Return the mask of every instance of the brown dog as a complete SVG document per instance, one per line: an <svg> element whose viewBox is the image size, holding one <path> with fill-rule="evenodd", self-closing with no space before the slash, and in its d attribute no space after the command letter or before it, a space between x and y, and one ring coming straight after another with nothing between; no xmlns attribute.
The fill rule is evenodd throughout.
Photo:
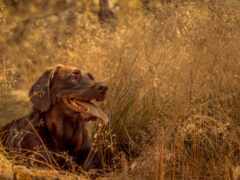
<svg viewBox="0 0 240 180"><path fill-rule="evenodd" d="M104 101L108 87L99 82L95 82L94 78L90 73L82 74L80 70L74 67L59 65L57 67L48 70L42 74L32 87L29 94L32 104L33 110L31 114L23 118L14 121L2 128L0 132L2 144L10 151L19 152L33 152L38 151L46 157L48 150L55 152L63 152L67 151L71 155L76 158L76 160L82 163L86 157L91 147L91 144L86 127L86 122L99 119L106 123L109 121L106 115L93 101Z"/></svg>

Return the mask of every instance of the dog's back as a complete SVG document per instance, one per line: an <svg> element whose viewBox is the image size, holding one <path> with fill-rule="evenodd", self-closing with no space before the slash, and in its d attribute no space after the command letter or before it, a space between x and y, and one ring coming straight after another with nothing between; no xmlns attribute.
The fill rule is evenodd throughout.
<svg viewBox="0 0 240 180"><path fill-rule="evenodd" d="M2 144L3 145L10 151L16 151L20 152L26 150L26 149L31 150L35 147L39 146L39 148L44 141L45 141L42 137L41 129L47 129L43 126L45 126L45 124L39 113L35 112L31 113L31 114L21 118L13 121L1 128L0 133L0 140Z"/></svg>

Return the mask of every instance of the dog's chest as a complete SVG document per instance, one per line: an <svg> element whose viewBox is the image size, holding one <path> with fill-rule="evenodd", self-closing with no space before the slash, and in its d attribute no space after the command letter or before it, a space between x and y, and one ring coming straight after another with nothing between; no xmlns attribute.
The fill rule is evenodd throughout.
<svg viewBox="0 0 240 180"><path fill-rule="evenodd" d="M79 123L72 120L67 119L63 121L63 137L65 141L71 142L72 138L73 138L75 133L80 133L81 135L82 128L79 124Z"/></svg>
<svg viewBox="0 0 240 180"><path fill-rule="evenodd" d="M84 124L79 121L72 120L68 119L69 120L64 120L63 127L63 140L64 144L69 145L75 148L77 147L80 148L83 143L84 135L84 128L85 128Z"/></svg>

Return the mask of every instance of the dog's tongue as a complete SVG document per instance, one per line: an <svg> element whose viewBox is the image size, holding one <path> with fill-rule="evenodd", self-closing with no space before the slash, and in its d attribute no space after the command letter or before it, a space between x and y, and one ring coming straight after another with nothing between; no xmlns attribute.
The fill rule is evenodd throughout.
<svg viewBox="0 0 240 180"><path fill-rule="evenodd" d="M81 115L84 115L89 118L89 116L91 116L100 119L103 123L104 125L108 124L109 120L108 116L107 115L101 108L94 104L90 102L84 102L72 99L64 98L63 100L64 102L67 106L75 111L82 113L84 113Z"/></svg>
<svg viewBox="0 0 240 180"><path fill-rule="evenodd" d="M109 119L107 115L101 108L94 104L85 102L79 102L77 103L85 108L85 112L92 115L93 116L98 118L103 121L103 122L106 126L107 123L108 125Z"/></svg>

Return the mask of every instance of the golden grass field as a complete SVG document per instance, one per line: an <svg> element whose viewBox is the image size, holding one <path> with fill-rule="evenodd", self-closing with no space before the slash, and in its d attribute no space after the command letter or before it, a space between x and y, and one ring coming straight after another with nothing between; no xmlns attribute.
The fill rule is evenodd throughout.
<svg viewBox="0 0 240 180"><path fill-rule="evenodd" d="M99 23L96 13L98 6L94 3L87 6L83 6L87 1L78 1L74 4L62 3L55 6L54 1L48 4L47 9L39 6L40 1L21 1L0 1L0 126L5 124L28 113L31 109L27 94L31 85L46 68L60 63L74 65L85 71L90 71L100 80L105 80L110 88L107 99L103 106L110 118L110 140L105 142L114 147L119 162L112 171L103 175L98 179L177 180L240 180L240 0L217 0L136 1L113 1L112 7L117 18L105 24ZM93 177L86 172L82 174L75 172L63 172L57 169L40 169L36 167L25 167L10 156L0 147L0 179L89 179ZM6 2L19 2L17 6Z"/></svg>

